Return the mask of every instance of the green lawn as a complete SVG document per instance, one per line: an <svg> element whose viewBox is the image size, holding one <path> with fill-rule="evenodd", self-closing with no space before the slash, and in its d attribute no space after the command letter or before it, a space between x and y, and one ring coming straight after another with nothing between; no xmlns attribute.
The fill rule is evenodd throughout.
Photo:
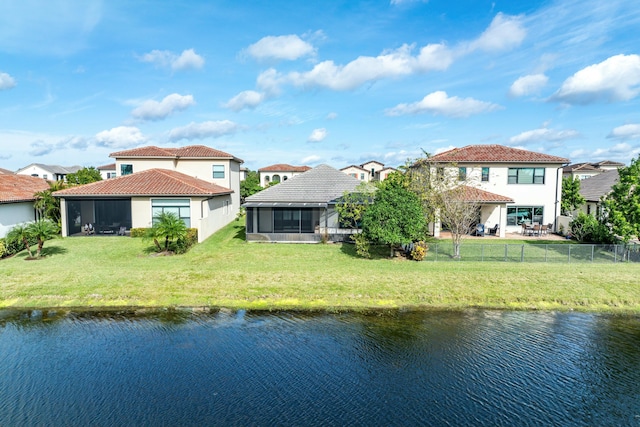
<svg viewBox="0 0 640 427"><path fill-rule="evenodd" d="M25 260L26 252L0 262L0 307L80 307L145 306L160 307L183 306L209 306L254 309L295 309L362 310L374 308L481 307L513 309L541 309L626 312L640 313L640 264L622 263L504 262L504 241L497 240L495 261L432 262L434 254L430 250L424 263L377 256L371 259L357 258L352 245L328 244L245 244L242 222L234 222L185 255L159 257L150 255L151 242L140 239L117 237L88 237L57 239L47 242L44 249L45 259L34 261ZM470 241L463 244L463 258L465 251L479 248ZM446 248L448 242L441 242L439 247ZM492 252L485 244L483 251ZM560 244L555 250L568 246ZM523 241L513 245L522 247ZM536 249L526 245L525 250Z"/></svg>

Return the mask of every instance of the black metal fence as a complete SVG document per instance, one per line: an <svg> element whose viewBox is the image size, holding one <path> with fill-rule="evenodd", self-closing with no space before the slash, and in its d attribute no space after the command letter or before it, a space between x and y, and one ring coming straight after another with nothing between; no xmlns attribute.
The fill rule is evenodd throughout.
<svg viewBox="0 0 640 427"><path fill-rule="evenodd" d="M636 244L601 245L589 244L465 244L460 245L460 258L453 257L453 246L451 242L445 243L430 244L425 261L478 261L501 262L538 262L561 263L607 263L630 262L640 262L640 245Z"/></svg>

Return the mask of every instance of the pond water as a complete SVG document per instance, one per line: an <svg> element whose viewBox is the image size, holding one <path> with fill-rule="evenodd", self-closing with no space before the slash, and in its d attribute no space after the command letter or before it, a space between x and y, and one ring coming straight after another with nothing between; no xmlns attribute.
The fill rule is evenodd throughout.
<svg viewBox="0 0 640 427"><path fill-rule="evenodd" d="M79 311L0 311L0 426L134 426L138 425L307 426L395 426L422 425L447 426L552 426L640 426L640 317L547 312L518 312L479 310L344 314L258 313L235 311L124 310L101 312Z"/></svg>

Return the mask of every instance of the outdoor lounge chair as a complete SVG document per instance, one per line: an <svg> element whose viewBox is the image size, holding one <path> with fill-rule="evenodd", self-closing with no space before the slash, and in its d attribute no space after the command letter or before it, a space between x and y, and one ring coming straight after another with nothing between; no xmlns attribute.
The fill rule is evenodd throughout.
<svg viewBox="0 0 640 427"><path fill-rule="evenodd" d="M499 224L496 224L494 227L487 229L488 235L497 235L498 233L499 228Z"/></svg>

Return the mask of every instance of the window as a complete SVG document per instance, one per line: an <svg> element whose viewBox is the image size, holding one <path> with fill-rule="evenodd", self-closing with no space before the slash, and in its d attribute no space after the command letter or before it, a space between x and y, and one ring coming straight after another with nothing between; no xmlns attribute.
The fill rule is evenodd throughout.
<svg viewBox="0 0 640 427"><path fill-rule="evenodd" d="M362 173L360 175L360 180L363 181L365 180L365 175L366 174Z"/></svg>
<svg viewBox="0 0 640 427"><path fill-rule="evenodd" d="M489 180L489 174L490 168L488 167L482 167L481 180L483 182L488 182Z"/></svg>
<svg viewBox="0 0 640 427"><path fill-rule="evenodd" d="M265 177L265 183L269 184L268 183L270 182L270 178L267 174Z"/></svg>
<svg viewBox="0 0 640 427"><path fill-rule="evenodd" d="M43 174L43 179L46 179L44 180L48 179L48 175L47 174Z"/></svg>
<svg viewBox="0 0 640 427"><path fill-rule="evenodd" d="M133 173L133 165L131 164L121 164L121 175L128 175Z"/></svg>
<svg viewBox="0 0 640 427"><path fill-rule="evenodd" d="M156 223L156 216L162 213L169 212L173 213L184 222L187 227L191 227L190 220L190 199L152 199L152 214L153 222Z"/></svg>
<svg viewBox="0 0 640 427"><path fill-rule="evenodd" d="M508 184L544 184L545 172L545 168L508 168Z"/></svg>
<svg viewBox="0 0 640 427"><path fill-rule="evenodd" d="M463 181L466 180L467 176L467 168L465 167L459 167L458 170L458 179L459 181Z"/></svg>
<svg viewBox="0 0 640 427"><path fill-rule="evenodd" d="M273 175L272 179L274 183L279 183L280 181L281 180L279 175Z"/></svg>
<svg viewBox="0 0 640 427"><path fill-rule="evenodd" d="M224 179L225 177L225 169L224 165L213 165L213 178L216 179Z"/></svg>
<svg viewBox="0 0 640 427"><path fill-rule="evenodd" d="M283 176L283 181L285 181L289 178L287 176Z"/></svg>
<svg viewBox="0 0 640 427"><path fill-rule="evenodd" d="M542 224L543 220L543 214L544 208L539 206L538 207L520 206L515 206L511 207L507 207L507 225L516 225L537 223Z"/></svg>

